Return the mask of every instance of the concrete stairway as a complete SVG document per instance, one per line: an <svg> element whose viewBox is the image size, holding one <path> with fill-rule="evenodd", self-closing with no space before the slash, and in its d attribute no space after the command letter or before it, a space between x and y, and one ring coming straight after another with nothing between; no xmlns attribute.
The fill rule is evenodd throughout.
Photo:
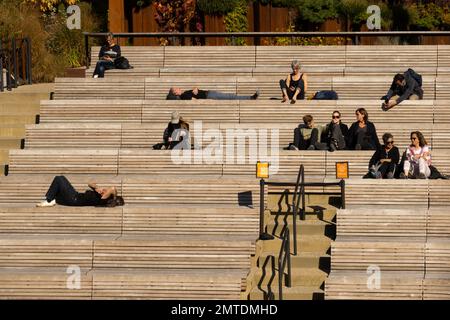
<svg viewBox="0 0 450 320"><path fill-rule="evenodd" d="M307 205L307 211L306 220L297 220L297 255L291 255L292 278L291 288L283 287L283 300L319 300L324 299L324 283L328 276L330 269L330 248L335 236L335 225L334 221L337 208L329 204L329 196L310 195L306 197ZM276 270L272 272L271 256L275 256L275 263L277 262L281 241L278 237L286 223L284 219L285 207L277 208L278 204L275 197L271 196L269 203L271 214L267 229L268 233L275 235L275 239L263 242L262 252L258 260L258 270L254 273L256 286L252 290L249 298L253 300L264 299L268 292L272 292L277 300L279 296L278 289L278 268L275 264ZM290 227L291 235L291 251L293 251L292 220L292 215L285 219ZM321 210L313 210L319 208Z"/></svg>
<svg viewBox="0 0 450 320"><path fill-rule="evenodd" d="M25 125L35 123L36 115L39 114L40 106L40 101L49 99L50 92L53 91L53 83L48 84L39 84L28 86L21 86L10 92L6 91L0 94L0 175L4 175L4 167L8 162L8 153L10 149L17 149L21 147L21 141L25 136Z"/></svg>

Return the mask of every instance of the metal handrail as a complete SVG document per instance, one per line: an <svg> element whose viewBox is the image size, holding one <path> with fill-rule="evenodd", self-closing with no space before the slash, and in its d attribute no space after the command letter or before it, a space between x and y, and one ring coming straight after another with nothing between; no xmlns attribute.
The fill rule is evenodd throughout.
<svg viewBox="0 0 450 320"><path fill-rule="evenodd" d="M19 85L18 81L20 77L18 55L19 53L25 54L25 65L22 69L22 77L28 84L32 84L31 53L31 40L28 38L13 38L6 40L0 40L0 72L1 76L0 83L0 92L4 92L5 85L8 91L9 91L15 88ZM3 79L3 69L6 69L6 86Z"/></svg>
<svg viewBox="0 0 450 320"><path fill-rule="evenodd" d="M300 198L303 198L304 188L304 167L301 163L298 173L294 191L293 199L291 207L293 212L293 223L294 251L293 249L294 255L297 255L297 228L296 224L297 220L297 215L299 208L299 202Z"/></svg>
<svg viewBox="0 0 450 320"><path fill-rule="evenodd" d="M283 288L285 273L284 271L287 265L286 287L291 287L291 282L292 278L291 273L290 245L290 237L289 228L285 228L282 237L282 243L278 257L278 270L279 280L278 278L279 286L279 300L283 300Z"/></svg>

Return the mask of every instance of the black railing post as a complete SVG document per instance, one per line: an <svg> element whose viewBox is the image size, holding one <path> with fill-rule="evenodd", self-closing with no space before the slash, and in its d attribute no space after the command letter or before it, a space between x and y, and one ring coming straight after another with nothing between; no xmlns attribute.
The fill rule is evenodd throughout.
<svg viewBox="0 0 450 320"><path fill-rule="evenodd" d="M271 235L265 232L264 227L265 204L265 183L264 179L260 179L260 220L259 235L260 233L259 239L262 240L271 240L275 238Z"/></svg>
<svg viewBox="0 0 450 320"><path fill-rule="evenodd" d="M32 85L32 55L31 44L32 46L31 38L28 37L26 38L27 42L27 72L28 84Z"/></svg>
<svg viewBox="0 0 450 320"><path fill-rule="evenodd" d="M305 184L304 171L304 167L301 173L301 182L302 180L301 187L302 206L301 215L301 220L305 220L306 216L306 208L305 191Z"/></svg>
<svg viewBox="0 0 450 320"><path fill-rule="evenodd" d="M2 92L4 91L3 76L3 65L2 48L2 42L0 39L0 92Z"/></svg>
<svg viewBox="0 0 450 320"><path fill-rule="evenodd" d="M84 36L85 53L86 57L86 68L89 68L90 64L90 53L89 42L89 38L88 34L85 33Z"/></svg>
<svg viewBox="0 0 450 320"><path fill-rule="evenodd" d="M341 192L341 208L343 209L347 208L346 207L345 201L346 203L345 196L345 181L343 178L340 182Z"/></svg>
<svg viewBox="0 0 450 320"><path fill-rule="evenodd" d="M7 61L6 70L6 80L7 90L10 91L12 90L11 83L11 61L10 57L6 51L6 55L5 56Z"/></svg>
<svg viewBox="0 0 450 320"><path fill-rule="evenodd" d="M286 249L287 255L287 259L288 275L286 285L287 287L291 287L292 283L291 266L290 247L290 235L288 231L287 238Z"/></svg>
<svg viewBox="0 0 450 320"><path fill-rule="evenodd" d="M17 65L16 40L14 37L12 40L12 50L13 68L13 88L17 88L18 85L17 84L18 72Z"/></svg>

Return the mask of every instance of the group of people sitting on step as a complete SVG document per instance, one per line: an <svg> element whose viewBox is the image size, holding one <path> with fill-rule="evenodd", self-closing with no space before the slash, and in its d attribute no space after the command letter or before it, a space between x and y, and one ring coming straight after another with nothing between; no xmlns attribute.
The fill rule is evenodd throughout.
<svg viewBox="0 0 450 320"><path fill-rule="evenodd" d="M287 149L294 150L328 150L332 152L338 150L376 150L380 145L375 126L369 120L368 112L363 108L358 108L355 113L356 117L356 121L349 127L341 121L341 114L338 110L333 112L331 121L325 125L316 125L312 115L305 115L303 118L303 124L300 124L294 131L294 143L291 143Z"/></svg>
<svg viewBox="0 0 450 320"><path fill-rule="evenodd" d="M369 163L369 172L363 178L375 178L379 179L384 178L390 179L397 178L417 178L421 179L432 178L442 178L447 179L447 176L440 173L436 168L431 165L431 149L421 131L413 131L410 135L411 143L406 149L401 160L399 150L394 144L394 139L393 135L389 133L385 133L382 138L384 145L380 144L374 124L368 120L368 112L363 108L359 108L355 111L356 121L349 127L341 121L341 114L338 110L333 112L331 121L325 125L316 125L311 115L305 115L302 123L294 131L294 143L291 143L287 149L292 150L328 150L332 152L338 150L376 150Z"/></svg>

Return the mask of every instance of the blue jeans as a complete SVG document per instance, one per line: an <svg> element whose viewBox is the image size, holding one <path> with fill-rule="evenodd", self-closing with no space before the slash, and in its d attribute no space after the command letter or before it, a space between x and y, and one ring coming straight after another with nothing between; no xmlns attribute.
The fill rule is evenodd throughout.
<svg viewBox="0 0 450 320"><path fill-rule="evenodd" d="M115 69L115 67L114 62L110 61L103 60L99 60L96 65L96 67L93 75L98 75L99 78L103 78L106 70Z"/></svg>
<svg viewBox="0 0 450 320"><path fill-rule="evenodd" d="M222 100L251 100L251 96L239 96L235 94L231 93L225 93L217 91L211 91L213 90L209 91L208 90L207 99Z"/></svg>

